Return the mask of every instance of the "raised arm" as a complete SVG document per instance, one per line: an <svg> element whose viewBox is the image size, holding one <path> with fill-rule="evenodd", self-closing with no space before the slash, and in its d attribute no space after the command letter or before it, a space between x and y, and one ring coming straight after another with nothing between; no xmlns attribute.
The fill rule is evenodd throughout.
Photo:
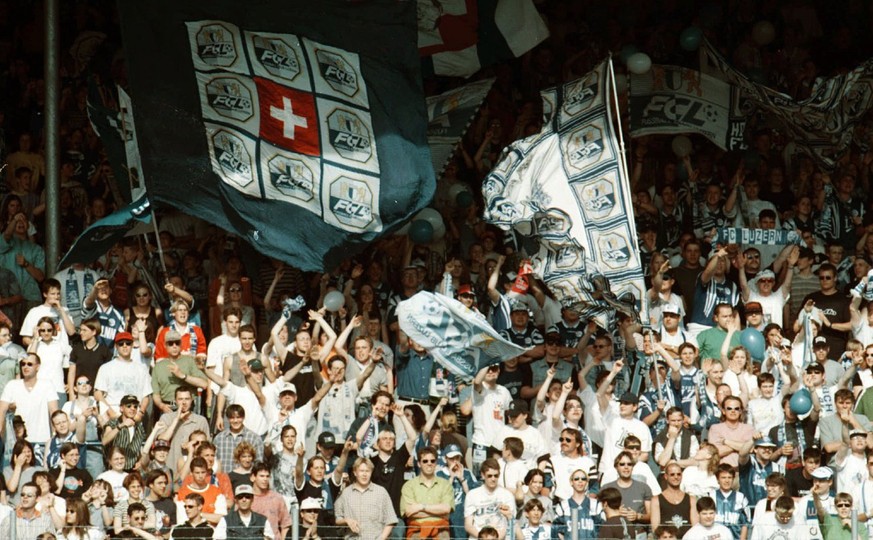
<svg viewBox="0 0 873 540"><path fill-rule="evenodd" d="M502 270L502 266L505 260L505 256L499 255L494 268L487 282L487 294L492 303L497 303L500 299L501 293L496 289L499 281L499 276Z"/></svg>

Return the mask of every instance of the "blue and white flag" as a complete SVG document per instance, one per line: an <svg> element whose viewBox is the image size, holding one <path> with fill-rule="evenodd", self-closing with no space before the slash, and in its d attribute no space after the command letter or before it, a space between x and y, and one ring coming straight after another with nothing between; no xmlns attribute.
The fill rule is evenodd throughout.
<svg viewBox="0 0 873 540"><path fill-rule="evenodd" d="M612 85L607 83L608 64L604 62L583 78L542 92L545 119L542 132L512 143L484 182L485 220L506 230L513 229L520 234L536 236L541 248L532 259L535 274L540 275L562 304L579 312L582 318L595 319L605 329L618 303L627 306L627 292L633 295L633 311L639 310L642 320L648 320L644 300L645 287L627 175L620 159L619 142L613 131L613 121L608 102Z"/></svg>
<svg viewBox="0 0 873 540"><path fill-rule="evenodd" d="M427 97L428 125L428 145L430 149L434 170L439 178L456 149L491 88L495 79L489 78L457 88L436 96Z"/></svg>
<svg viewBox="0 0 873 540"><path fill-rule="evenodd" d="M770 117L777 120L799 148L813 158L820 167L826 170L835 170L840 159L850 150L853 142L862 147L869 147L869 141L855 135L855 130L873 105L873 58L868 59L854 69L817 82L811 91L810 97L801 101L752 80L731 65L709 41L704 39L701 49L701 70L724 77L735 86L740 88L747 99Z"/></svg>
<svg viewBox="0 0 873 540"><path fill-rule="evenodd" d="M147 197L143 196L131 204L97 221L90 226L80 235L60 262L58 268L64 268L75 263L89 264L105 254L119 241L125 237L148 233L153 230L150 225L152 217L150 204Z"/></svg>
<svg viewBox="0 0 873 540"><path fill-rule="evenodd" d="M630 74L629 102L631 133L635 137L653 134L670 134L695 133L704 136L723 150L745 149L744 139L746 119L739 106L740 94L737 88L723 81L695 70L677 66L663 65L653 65L649 71L643 74Z"/></svg>
<svg viewBox="0 0 873 540"><path fill-rule="evenodd" d="M398 320L401 330L414 341L427 349L439 363L456 376L466 381L472 379L478 371L485 367L523 354L527 350L504 339L478 314L452 298L423 291L399 303L397 310Z"/></svg>

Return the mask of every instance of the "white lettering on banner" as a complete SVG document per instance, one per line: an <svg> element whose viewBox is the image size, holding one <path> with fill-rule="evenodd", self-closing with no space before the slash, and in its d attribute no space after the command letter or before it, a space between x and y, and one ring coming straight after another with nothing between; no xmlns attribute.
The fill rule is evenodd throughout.
<svg viewBox="0 0 873 540"><path fill-rule="evenodd" d="M308 122L306 118L294 114L291 100L287 97L282 98L283 105L282 109L272 106L270 107L271 111L271 116L283 123L283 137L294 140L295 136L295 127L308 128Z"/></svg>

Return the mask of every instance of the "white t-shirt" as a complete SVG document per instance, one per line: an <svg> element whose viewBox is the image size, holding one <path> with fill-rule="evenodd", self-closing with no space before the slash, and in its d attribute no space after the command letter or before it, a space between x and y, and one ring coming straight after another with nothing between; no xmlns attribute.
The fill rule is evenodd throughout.
<svg viewBox="0 0 873 540"><path fill-rule="evenodd" d="M497 487L493 492L489 492L485 486L481 486L468 492L464 504L464 518L473 516L473 525L477 530L487 526L491 526L503 531L507 531L508 521L498 509L503 504L513 509L517 508L513 494L505 488Z"/></svg>
<svg viewBox="0 0 873 540"><path fill-rule="evenodd" d="M508 407L512 399L508 390L501 385L496 385L492 390L483 384L481 393L473 391L473 423L474 427L472 442L486 447L491 446L495 437L500 434L505 424L504 419L504 412Z"/></svg>
<svg viewBox="0 0 873 540"><path fill-rule="evenodd" d="M272 444L273 448L273 453L278 455L282 451L281 432L282 428L286 425L293 425L296 431L298 444L303 444L308 451L306 444L306 430L314 413L309 401L302 406L296 408L285 420L280 422L278 414L278 409L267 409L267 420L270 427L265 440L265 444Z"/></svg>
<svg viewBox="0 0 873 540"><path fill-rule="evenodd" d="M685 540L734 540L734 536L728 528L723 525L718 524L714 524L710 527L705 527L701 524L697 524L690 529L682 538Z"/></svg>
<svg viewBox="0 0 873 540"><path fill-rule="evenodd" d="M245 411L244 426L259 436L263 436L267 432L268 426L263 409L257 397L248 386L242 387L229 382L221 389L221 394L225 396L228 404L237 404L243 407Z"/></svg>
<svg viewBox="0 0 873 540"><path fill-rule="evenodd" d="M70 367L70 358L71 348L68 343L58 337L47 343L37 338L38 344L36 349L36 353L40 359L40 367L36 378L50 383L57 393L66 393L66 388L63 370Z"/></svg>
<svg viewBox="0 0 873 540"><path fill-rule="evenodd" d="M609 407L603 417L606 428L604 439L603 452L600 462L600 469L602 473L614 468L614 460L617 455L624 450L624 439L629 435L634 435L640 439L642 452L652 452L652 441L650 429L640 420L635 418L625 419L616 414Z"/></svg>
<svg viewBox="0 0 873 540"><path fill-rule="evenodd" d="M318 419L316 431L319 434L325 431L333 433L338 441L344 441L355 418L358 389L356 381L348 381L339 385L333 385L319 405L317 419Z"/></svg>
<svg viewBox="0 0 873 540"><path fill-rule="evenodd" d="M117 357L100 367L94 382L94 389L106 393L106 400L115 412L119 412L120 402L125 395L136 395L140 401L152 394L151 376L147 367L140 362L123 360ZM100 411L105 414L105 409ZM101 404L102 409L106 407Z"/></svg>
<svg viewBox="0 0 873 540"><path fill-rule="evenodd" d="M781 424L784 419L784 412L781 403L782 395L776 392L774 396L768 399L762 397L751 400L748 405L748 423L752 424L756 431L766 435L771 428Z"/></svg>
<svg viewBox="0 0 873 540"><path fill-rule="evenodd" d="M32 337L34 328L42 317L49 317L53 319L57 328L57 339L69 345L69 337L66 332L61 321L61 317L58 311L54 308L42 304L29 310L22 325L19 335L23 337ZM62 307L63 310L69 314L68 310Z"/></svg>
<svg viewBox="0 0 873 540"><path fill-rule="evenodd" d="M26 389L24 381L20 379L8 381L0 396L0 401L9 404L14 403L16 407L15 414L21 416L25 423L27 430L27 441L36 444L44 444L52 436L49 417L49 403L53 402L57 405L58 396L56 390L49 382L37 379L36 383L30 391Z"/></svg>
<svg viewBox="0 0 873 540"><path fill-rule="evenodd" d="M750 540L766 540L777 539L806 540L809 538L808 527L794 518L787 524L780 523L776 518L773 512L762 512L762 517L758 521L758 512L756 509L754 525L751 529ZM760 502L766 503L766 499Z"/></svg>
<svg viewBox="0 0 873 540"><path fill-rule="evenodd" d="M556 454L551 460L553 466L555 487L554 495L563 500L565 500L573 495L571 476L574 471L581 470L590 475L591 471L596 469L596 464L589 456L581 456L574 458L570 458L560 454Z"/></svg>
<svg viewBox="0 0 873 540"><path fill-rule="evenodd" d="M855 493L859 492L862 484L868 477L866 456L858 457L850 453L846 457L842 464L837 463L836 480L836 492Z"/></svg>
<svg viewBox="0 0 873 540"><path fill-rule="evenodd" d="M241 349L241 345L238 337L231 337L225 334L223 334L214 338L208 343L207 354L206 368L213 368L216 375L222 377L225 357L238 353ZM214 394L219 391L218 385L210 381Z"/></svg>
<svg viewBox="0 0 873 540"><path fill-rule="evenodd" d="M772 292L769 296L763 296L755 290L750 291L749 302L758 302L761 304L764 317L764 324L774 323L783 326L783 309L787 299L786 299L781 287Z"/></svg>
<svg viewBox="0 0 873 540"><path fill-rule="evenodd" d="M536 458L550 452L543 437L537 429L531 426L526 426L526 428L519 430L514 428L509 425L505 425L498 436L493 439L493 445L498 449L502 449L506 438L511 437L516 437L522 440L524 447L524 451L521 459L525 461L532 466L536 466Z"/></svg>

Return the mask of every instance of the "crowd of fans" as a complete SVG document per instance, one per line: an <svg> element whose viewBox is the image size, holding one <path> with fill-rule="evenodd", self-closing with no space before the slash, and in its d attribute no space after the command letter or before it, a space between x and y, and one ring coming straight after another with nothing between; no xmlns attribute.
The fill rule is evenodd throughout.
<svg viewBox="0 0 873 540"><path fill-rule="evenodd" d="M551 28L549 40L521 58L486 69L497 81L437 188L433 205L443 215L447 233L429 245L415 245L404 235L389 236L325 274L307 273L259 255L238 239L177 210L158 209L162 261L154 235L129 238L92 263L45 274L42 2L0 0L0 196L0 436L3 442L0 538L90 540L109 538L291 538L439 538L587 539L592 538L852 538L852 510L858 522L855 537L867 538L873 494L873 392L872 232L867 123L835 171L822 171L761 114L749 117L749 151L729 154L694 136L695 152L678 160L670 150L670 137L634 138L628 150L635 215L645 267L648 311L643 328L621 313L616 328L600 328L557 303L546 286L529 273L518 240L482 222L481 197L454 198L460 184L474 194L508 142L541 129L538 90L583 75L609 54L634 45L660 64L696 65L696 55L678 47L679 32L695 23L739 68L802 100L820 77L853 67L870 55L872 8L864 3L764 2L535 2ZM114 106L114 84L127 85L114 2L63 1L61 216L64 249L90 224L123 205L119 183L87 115L87 78L94 75L106 106ZM396 305L423 289L451 295L528 352L480 371L472 380L458 380L398 328ZM712 245L715 228L730 226L797 231L801 245ZM777 29L774 43L757 43L751 28L764 19ZM428 78L425 88L435 94L464 81ZM334 290L344 295L344 306L328 312L323 299Z"/></svg>

